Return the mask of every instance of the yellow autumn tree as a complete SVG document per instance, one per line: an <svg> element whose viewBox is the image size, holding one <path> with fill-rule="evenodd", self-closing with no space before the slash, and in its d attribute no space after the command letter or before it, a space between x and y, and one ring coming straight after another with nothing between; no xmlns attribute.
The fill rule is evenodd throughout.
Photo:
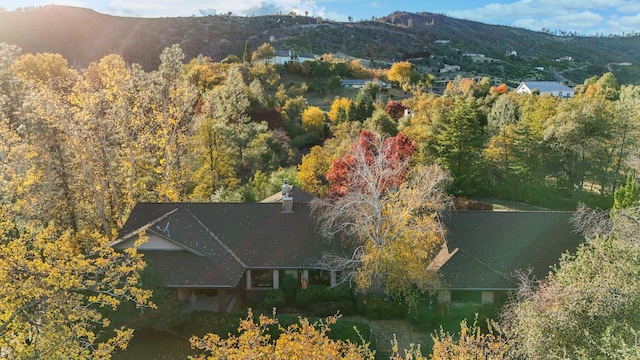
<svg viewBox="0 0 640 360"><path fill-rule="evenodd" d="M281 360L295 359L316 360L333 359L356 360L373 360L375 356L374 352L369 349L369 344L355 344L348 341L332 340L327 335L331 325L335 324L340 316L331 316L322 321L311 323L307 318L300 318L298 323L285 328L279 325L275 316L269 317L261 314L256 324L251 309L249 309L247 317L241 321L238 329L239 335L232 335L225 339L216 334L207 334L201 338L193 336L190 340L192 347L201 350L205 353L195 356L191 356L190 360L204 360L225 359L229 360L248 359L266 359ZM269 333L269 329L278 328L281 333L279 337L275 338Z"/></svg>
<svg viewBox="0 0 640 360"><path fill-rule="evenodd" d="M302 188L309 192L318 196L323 196L328 189L328 182L325 175L330 168L334 155L332 150L326 147L315 146L311 149L310 153L304 156L301 163L298 167L298 180L300 183Z"/></svg>
<svg viewBox="0 0 640 360"><path fill-rule="evenodd" d="M155 306L150 302L151 292L138 288L139 274L145 264L134 248L119 254L107 245L105 237L92 233L61 232L51 226L44 228L33 227L17 228L3 211L0 223L0 345L3 357L18 359L109 359L114 351L125 348L133 335L133 329L110 329L110 320L103 315L101 308L116 308L124 302L131 301L141 308ZM82 251L82 243L95 243L100 244L89 251Z"/></svg>
<svg viewBox="0 0 640 360"><path fill-rule="evenodd" d="M324 133L325 117L324 113L319 107L313 106L309 106L303 111L302 116L302 128L306 131L312 133L322 139Z"/></svg>
<svg viewBox="0 0 640 360"><path fill-rule="evenodd" d="M433 360L496 360L507 359L507 353L509 349L509 345L506 339L495 332L491 325L488 326L488 331L483 331L478 324L477 314L473 324L470 328L465 319L460 324L460 333L454 336L446 332L441 328L438 334L432 335L432 339L434 343L430 359Z"/></svg>
<svg viewBox="0 0 640 360"><path fill-rule="evenodd" d="M347 121L349 120L348 113L352 102L350 99L343 97L336 97L333 102L327 115L331 121L331 122L335 124Z"/></svg>
<svg viewBox="0 0 640 360"><path fill-rule="evenodd" d="M412 63L405 61L394 63L387 73L388 80L398 83L399 85L405 92L409 90L412 83L416 81L417 74L415 68Z"/></svg>

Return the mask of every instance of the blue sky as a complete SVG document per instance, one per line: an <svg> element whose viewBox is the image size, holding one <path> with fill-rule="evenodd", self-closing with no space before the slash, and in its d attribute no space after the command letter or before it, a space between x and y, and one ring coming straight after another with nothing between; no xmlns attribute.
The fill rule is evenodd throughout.
<svg viewBox="0 0 640 360"><path fill-rule="evenodd" d="M17 7L38 6L49 4L68 5L90 8L102 13L124 16L155 17L187 16L231 12L236 15L258 15L295 12L340 21L368 19L387 15L397 10L416 12L426 12L441 13L458 18L473 20L491 24L508 25L539 31L543 28L554 30L574 31L585 35L640 32L640 0L468 0L413 0L409 1L379 0L159 0L152 1L143 0L2 0L0 6L7 10L12 10Z"/></svg>

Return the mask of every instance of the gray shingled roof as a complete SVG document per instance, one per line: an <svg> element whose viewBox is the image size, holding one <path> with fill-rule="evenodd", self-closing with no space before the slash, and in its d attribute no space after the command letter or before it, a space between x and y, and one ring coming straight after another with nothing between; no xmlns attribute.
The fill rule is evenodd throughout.
<svg viewBox="0 0 640 360"><path fill-rule="evenodd" d="M294 213L282 213L279 203L141 203L136 206L121 232L126 239L143 226L194 252L147 250L143 252L159 275L164 284L174 286L199 286L232 287L237 285L246 269L313 268L324 252L345 252L336 242L329 244L318 235L307 204L294 204ZM575 250L583 238L573 232L569 219L573 213L563 212L451 212L444 215L448 230L448 247L450 252L457 251L440 269L446 288L453 289L515 289L518 285L515 271L532 269L538 279L544 278L552 265L556 263L563 252ZM168 225L168 233L160 231Z"/></svg>
<svg viewBox="0 0 640 360"><path fill-rule="evenodd" d="M525 81L524 84L532 91L537 88L541 93L550 93L558 91L565 93L574 91L573 89L567 86L561 84L557 82L543 81Z"/></svg>
<svg viewBox="0 0 640 360"><path fill-rule="evenodd" d="M455 212L448 214L446 221L448 229L448 247L450 252L457 251L440 269L446 289L517 289L519 284L515 271L526 271L532 269L534 277L542 280L548 273L551 266L557 263L562 253L568 251L574 251L584 238L578 234L574 233L570 220L572 213L568 212Z"/></svg>
<svg viewBox="0 0 640 360"><path fill-rule="evenodd" d="M143 252L145 258L150 259L153 267L159 274L163 283L171 286L205 285L204 279L212 286L228 287L237 285L246 269L314 268L324 252L340 250L335 242L330 244L315 232L315 225L310 216L310 210L307 204L295 204L292 213L281 213L282 205L277 203L139 203L133 210L121 232L123 240L132 236L143 226L192 251L169 251L147 250ZM162 231L166 226L167 232Z"/></svg>

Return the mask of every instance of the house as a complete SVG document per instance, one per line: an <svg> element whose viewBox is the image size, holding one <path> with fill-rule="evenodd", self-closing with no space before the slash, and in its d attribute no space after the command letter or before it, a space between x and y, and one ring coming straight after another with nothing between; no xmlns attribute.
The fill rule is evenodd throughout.
<svg viewBox="0 0 640 360"><path fill-rule="evenodd" d="M441 274L443 285L437 295L440 302L462 302L493 303L497 296L504 298L507 293L519 289L519 273L530 271L534 278L540 280L547 276L551 266L557 263L562 253L569 251L573 252L583 240L582 236L574 232L571 223L572 212L539 211L526 212L478 211L463 211L449 213L445 220L448 228L447 243L433 264Z"/></svg>
<svg viewBox="0 0 640 360"><path fill-rule="evenodd" d="M239 301L251 301L265 295L266 290L279 289L285 275L292 277L304 284L324 284L328 286L337 284L341 274L322 270L317 261L325 252L346 255L351 253L337 241L329 243L317 233L308 203L297 202L288 194L268 203L140 203L135 206L119 237L112 245L118 251L134 246L141 232L149 239L138 248L162 285L175 290L179 300L195 305L201 302L214 302L219 312L231 311ZM465 299L480 302L492 302L495 297L518 288L517 271L533 270L533 274L541 279L564 252L574 250L582 238L571 231L570 212L449 212L444 217L448 230L448 241L432 264L432 268L441 272L443 280L439 295L440 301L456 302Z"/></svg>
<svg viewBox="0 0 640 360"><path fill-rule="evenodd" d="M535 90L539 91L539 94L542 95L546 94L558 97L565 98L569 98L574 97L574 89L556 82L542 81L532 81L530 82L521 82L519 86L516 89L516 93L521 94L532 94Z"/></svg>
<svg viewBox="0 0 640 360"><path fill-rule="evenodd" d="M378 84L379 86L383 88L390 89L392 84L378 79L344 79L341 84L342 88L359 88L357 89L364 87L365 84L371 82Z"/></svg>
<svg viewBox="0 0 640 360"><path fill-rule="evenodd" d="M554 62L572 62L574 61L573 57L569 56L564 56L554 60L556 61Z"/></svg>
<svg viewBox="0 0 640 360"><path fill-rule="evenodd" d="M315 61L315 55L311 54L298 53L294 51L280 50L276 50L274 57L265 61L268 63L272 63L276 65L283 65L290 62L297 62L302 63L306 61Z"/></svg>
<svg viewBox="0 0 640 360"><path fill-rule="evenodd" d="M324 252L342 252L337 243L329 244L316 233L308 204L294 204L285 198L283 204L275 203L140 203L135 206L123 229L122 234L112 245L116 250L122 250L133 246L143 230L148 238L138 249L162 285L176 290L178 299L182 301L190 301L193 305L198 301L216 299L218 311L232 310L233 304L239 300L249 301L260 296L265 290L278 289L284 276L290 275L305 284L322 283L328 286L336 283L338 274L321 271L316 263Z"/></svg>
<svg viewBox="0 0 640 360"><path fill-rule="evenodd" d="M454 72L459 71L461 70L460 66L456 65L449 65L445 64L444 67L439 70L440 73Z"/></svg>

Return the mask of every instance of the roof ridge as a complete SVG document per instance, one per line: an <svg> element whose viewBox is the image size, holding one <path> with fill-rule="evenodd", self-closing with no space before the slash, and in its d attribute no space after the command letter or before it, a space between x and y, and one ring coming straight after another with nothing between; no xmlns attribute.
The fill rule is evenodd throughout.
<svg viewBox="0 0 640 360"><path fill-rule="evenodd" d="M122 241L127 239L140 233L144 230L145 231L151 227L154 224L164 219L178 210L180 209L180 205L172 210L167 212L163 214L159 217L150 221L144 225L133 231L127 234L116 239L108 244L107 246L112 246Z"/></svg>
<svg viewBox="0 0 640 360"><path fill-rule="evenodd" d="M249 267L223 242L194 214L187 208L185 210L208 232L233 258L244 267L247 268Z"/></svg>

